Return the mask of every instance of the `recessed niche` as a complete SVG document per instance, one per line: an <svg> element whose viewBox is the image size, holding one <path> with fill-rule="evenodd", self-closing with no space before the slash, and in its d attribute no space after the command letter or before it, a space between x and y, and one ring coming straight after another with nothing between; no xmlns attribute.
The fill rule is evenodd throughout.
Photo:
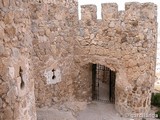
<svg viewBox="0 0 160 120"><path fill-rule="evenodd" d="M61 72L59 68L56 69L54 68L50 70L45 70L44 75L46 78L47 84L55 84L60 82L61 80Z"/></svg>
<svg viewBox="0 0 160 120"><path fill-rule="evenodd" d="M21 79L20 88L23 89L24 89L25 85L23 78L23 71L21 67L19 69L19 75Z"/></svg>

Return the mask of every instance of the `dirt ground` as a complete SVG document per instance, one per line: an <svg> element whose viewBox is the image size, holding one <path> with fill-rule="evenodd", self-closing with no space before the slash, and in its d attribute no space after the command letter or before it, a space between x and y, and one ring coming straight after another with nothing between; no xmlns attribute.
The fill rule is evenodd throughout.
<svg viewBox="0 0 160 120"><path fill-rule="evenodd" d="M106 103L95 101L93 101L93 102L87 105L86 103L79 103L77 102L73 103L69 103L65 104L65 105L48 108L38 109L37 112L38 120L158 120L152 117L144 119L140 118L141 119L125 118L120 116L116 111L113 104ZM150 113L150 114L154 115L153 109Z"/></svg>

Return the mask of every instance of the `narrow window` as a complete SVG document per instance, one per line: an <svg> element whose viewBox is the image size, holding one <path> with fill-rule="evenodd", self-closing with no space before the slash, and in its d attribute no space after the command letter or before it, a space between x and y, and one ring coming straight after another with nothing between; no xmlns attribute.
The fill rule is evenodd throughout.
<svg viewBox="0 0 160 120"><path fill-rule="evenodd" d="M21 81L20 88L23 89L25 85L24 81L23 80L23 71L21 67L19 69L19 75L21 79Z"/></svg>
<svg viewBox="0 0 160 120"><path fill-rule="evenodd" d="M53 68L52 70L53 74L52 79L55 79L56 78L55 74L55 70Z"/></svg>

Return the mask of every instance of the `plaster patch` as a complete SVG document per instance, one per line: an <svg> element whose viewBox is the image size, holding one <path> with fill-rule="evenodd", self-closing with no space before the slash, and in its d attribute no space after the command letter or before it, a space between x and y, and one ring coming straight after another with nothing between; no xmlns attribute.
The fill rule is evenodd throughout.
<svg viewBox="0 0 160 120"><path fill-rule="evenodd" d="M45 70L44 74L45 78L46 76L47 84L55 84L61 82L61 73L60 69L55 69L54 74L52 70L48 70L50 71ZM55 75L55 77L53 80L53 75Z"/></svg>

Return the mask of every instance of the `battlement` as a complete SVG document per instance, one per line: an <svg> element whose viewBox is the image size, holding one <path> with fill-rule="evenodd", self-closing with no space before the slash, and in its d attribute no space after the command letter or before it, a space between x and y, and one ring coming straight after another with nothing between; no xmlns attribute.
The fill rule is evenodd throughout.
<svg viewBox="0 0 160 120"><path fill-rule="evenodd" d="M136 19L143 20L143 21L148 19L149 20L156 20L157 14L157 8L156 4L152 3L146 3L132 2L128 2L126 3L125 4L125 11L118 11L118 5L115 3L103 3L101 6L101 12L102 20L107 21L105 20L118 19L120 16L121 18L121 13L124 13L127 18L130 19ZM95 21L97 18L97 9L96 5L82 5L81 8L81 17L83 21L90 20Z"/></svg>
<svg viewBox="0 0 160 120"><path fill-rule="evenodd" d="M95 21L97 18L97 9L96 5L83 5L81 6L81 10L82 20L86 21L84 20L91 20Z"/></svg>
<svg viewBox="0 0 160 120"><path fill-rule="evenodd" d="M106 4L102 4L102 10L101 8L102 12L101 15L102 13L102 19L105 20L110 19L114 19L118 18L118 5L115 3L104 3Z"/></svg>

